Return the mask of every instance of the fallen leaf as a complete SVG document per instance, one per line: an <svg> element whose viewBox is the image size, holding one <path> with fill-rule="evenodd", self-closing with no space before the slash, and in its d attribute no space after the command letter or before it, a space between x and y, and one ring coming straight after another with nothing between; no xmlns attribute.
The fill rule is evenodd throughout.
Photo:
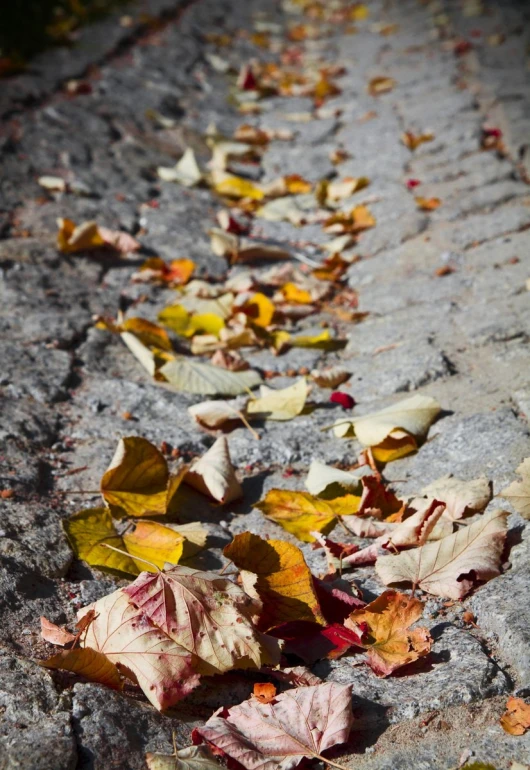
<svg viewBox="0 0 530 770"><path fill-rule="evenodd" d="M266 704L270 703L274 701L276 696L276 688L273 684L269 683L255 683L253 690L253 697L257 699L261 703Z"/></svg>
<svg viewBox="0 0 530 770"><path fill-rule="evenodd" d="M132 516L161 515L166 513L170 501L168 495L169 473L166 460L159 450L145 438L137 437L127 437L120 440L114 456L101 481L101 491L106 504L120 508L125 513Z"/></svg>
<svg viewBox="0 0 530 770"><path fill-rule="evenodd" d="M60 627L50 621L42 615L40 619L41 623L41 637L46 641L56 645L63 646L72 642L76 639L75 635Z"/></svg>
<svg viewBox="0 0 530 770"><path fill-rule="evenodd" d="M149 770L219 770L220 765L206 745L201 745L197 746L192 746L181 749L170 755L158 753L146 753L146 763Z"/></svg>
<svg viewBox="0 0 530 770"><path fill-rule="evenodd" d="M516 471L522 480L513 482L505 489L499 495L510 501L510 502L521 515L524 519L530 519L530 458L526 458L519 466Z"/></svg>
<svg viewBox="0 0 530 770"><path fill-rule="evenodd" d="M301 413L305 405L309 389L305 378L300 378L296 383L283 389L275 390L266 386L261 386L259 398L251 399L247 405L247 413L257 419L265 419L283 421L292 419Z"/></svg>
<svg viewBox="0 0 530 770"><path fill-rule="evenodd" d="M454 521L461 519L468 512L482 512L486 507L492 498L491 483L484 477L470 481L461 480L448 475L437 480L422 489L422 494L432 499L443 501L446 505L444 517Z"/></svg>
<svg viewBox="0 0 530 770"><path fill-rule="evenodd" d="M98 230L99 235L103 240L105 245L120 253L124 253L124 254L137 252L141 247L140 243L128 233L121 231L117 231L104 227L99 227Z"/></svg>
<svg viewBox="0 0 530 770"><path fill-rule="evenodd" d="M163 569L167 564L176 565L181 559L183 552L184 537L176 531L157 522L147 521L140 521L135 523L133 530L125 532L122 536L126 549L136 563L135 557L139 558L138 566L140 570L147 570L151 572L157 572L156 567ZM145 561L150 562L155 567L145 566Z"/></svg>
<svg viewBox="0 0 530 770"><path fill-rule="evenodd" d="M304 757L321 759L326 764L321 752L347 741L353 721L351 706L351 686L331 682L314 686L296 688L281 694L271 704L262 704L253 699L215 714L203 726L194 731L194 740L205 740L224 756L237 762L248 770L291 770L297 767Z"/></svg>
<svg viewBox="0 0 530 770"><path fill-rule="evenodd" d="M486 581L500 574L499 565L506 535L506 520L508 515L506 511L495 510L483 515L480 520L436 542L431 542L416 549L402 552L398 555L379 558L376 563L376 572L385 585L400 582L410 582L428 593L452 599L460 599L468 593L477 581Z"/></svg>
<svg viewBox="0 0 530 770"><path fill-rule="evenodd" d="M367 652L367 659L371 669L379 676L389 676L397 669L427 655L433 643L427 628L415 627L412 631L409 627L421 618L423 611L423 602L392 590L387 590L375 600L362 609L354 610L343 625L356 632L363 623L368 628L362 637L362 646Z"/></svg>
<svg viewBox="0 0 530 770"><path fill-rule="evenodd" d="M228 422L237 421L241 419L241 406L238 407L237 401L233 402L215 400L211 400L188 407L188 413L201 425L210 429L216 429L220 428Z"/></svg>
<svg viewBox="0 0 530 770"><path fill-rule="evenodd" d="M225 325L223 317L216 313L190 313L186 308L181 305L172 305L163 309L158 315L158 320L178 335L186 337L191 337L198 333L202 333L218 335L220 331Z"/></svg>
<svg viewBox="0 0 530 770"><path fill-rule="evenodd" d="M248 180L221 170L214 170L212 173L212 189L219 194L232 198L241 199L243 198L255 201L261 201L265 196L265 192L259 186Z"/></svg>
<svg viewBox="0 0 530 770"><path fill-rule="evenodd" d="M501 718L500 723L505 732L515 736L524 735L530 727L530 706L521 698L516 698L512 696L508 698L506 705L506 711Z"/></svg>
<svg viewBox="0 0 530 770"><path fill-rule="evenodd" d="M105 655L108 660L123 667L128 676L132 674L152 705L159 710L172 706L192 691L199 682L199 675L192 667L192 656L190 652L161 631L145 612L135 606L124 589L120 589L101 599L90 607L81 609L77 617L81 617L92 608L95 612L95 617L81 642L82 648L89 648ZM157 579L148 573L143 573L142 578Z"/></svg>
<svg viewBox="0 0 530 770"><path fill-rule="evenodd" d="M272 301L264 294L259 292L252 295L240 308L252 321L252 322L260 327L265 328L271 324L275 311L275 307Z"/></svg>
<svg viewBox="0 0 530 770"><path fill-rule="evenodd" d="M76 557L86 562L92 566L137 576L139 571L134 561L124 553L119 553L104 546L107 544L124 551L126 550L124 540L116 531L111 514L107 508L96 508L83 510L64 520L63 527Z"/></svg>
<svg viewBox="0 0 530 770"><path fill-rule="evenodd" d="M328 328L319 334L315 335L301 335L291 336L290 343L291 347L317 349L331 351L341 349L345 347L347 343L347 339L336 339Z"/></svg>
<svg viewBox="0 0 530 770"><path fill-rule="evenodd" d="M222 395L235 396L248 391L249 389L257 386L261 381L260 375L252 370L234 372L215 366L195 361L184 356L179 356L174 359L166 362L160 369L160 373L172 387L179 391L201 395Z"/></svg>
<svg viewBox="0 0 530 770"><path fill-rule="evenodd" d="M225 547L223 552L226 558L232 561L242 571L243 585L253 590L263 604L258 625L264 632L291 621L302 620L325 624L325 620L321 612L313 584L312 576L299 548L282 540L266 540L248 532L236 536L230 544Z"/></svg>
<svg viewBox="0 0 530 770"><path fill-rule="evenodd" d="M122 688L123 680L117 667L103 652L90 648L77 648L63 651L44 661L40 661L40 665L46 668L66 670L82 676L87 679L117 690Z"/></svg>
<svg viewBox="0 0 530 770"><path fill-rule="evenodd" d="M355 399L349 394L339 391L334 391L330 396L330 402L338 404L345 410L349 410L353 409L356 404Z"/></svg>
<svg viewBox="0 0 530 770"><path fill-rule="evenodd" d="M309 492L314 495L320 495L335 485L340 485L341 488L358 493L362 490L361 479L363 475L371 475L373 472L368 465L359 467L353 471L345 471L325 464L318 460L312 459L306 480L305 485Z"/></svg>
<svg viewBox="0 0 530 770"><path fill-rule="evenodd" d="M67 184L65 180L61 177L49 176L45 175L38 178L37 183L42 187L46 189L51 191L64 192L67 190Z"/></svg>
<svg viewBox="0 0 530 770"><path fill-rule="evenodd" d="M280 681L289 683L295 687L316 686L314 685L322 684L322 680L317 676L313 674L310 670L303 666L294 666L296 667L280 668L267 668L266 672Z"/></svg>
<svg viewBox="0 0 530 770"><path fill-rule="evenodd" d="M362 488L362 496L359 511L360 515L368 515L386 518L387 517L398 512L403 506L402 502L398 499L392 491L385 487L380 478L376 476L364 475L361 480Z"/></svg>
<svg viewBox="0 0 530 770"><path fill-rule="evenodd" d="M286 302L297 304L310 304L312 301L311 293L307 290L299 287L294 283L288 282L283 285L280 290L283 297Z"/></svg>
<svg viewBox="0 0 530 770"><path fill-rule="evenodd" d="M358 508L359 498L348 494L348 500L345 504L340 497L338 505L334 500L321 500L307 493L276 489L271 489L262 502L257 503L255 507L262 511L265 515L304 542L313 542L315 537L310 533L314 530L327 533L334 527L338 515L355 513Z"/></svg>
<svg viewBox="0 0 530 770"><path fill-rule="evenodd" d="M326 202L336 202L349 197L358 191L369 185L370 181L367 177L361 177L355 178L351 177L347 177L341 180L329 182L326 187L325 194Z"/></svg>
<svg viewBox="0 0 530 770"><path fill-rule="evenodd" d="M59 229L57 237L57 242L59 250L63 253L69 254L103 247L106 243L101 236L96 221L87 221L78 226L70 219L60 218L57 222Z"/></svg>
<svg viewBox="0 0 530 770"><path fill-rule="evenodd" d="M172 182L176 182L186 187L192 187L200 183L203 179L203 174L198 165L193 149L187 148L182 157L174 167L158 167L157 171L158 175L163 181Z"/></svg>
<svg viewBox="0 0 530 770"><path fill-rule="evenodd" d="M424 143L428 142L433 141L435 137L433 132L425 132L421 134L415 134L409 131L405 131L401 136L401 139L404 145L413 151L419 146Z"/></svg>
<svg viewBox="0 0 530 770"><path fill-rule="evenodd" d="M221 435L204 455L191 466L184 477L185 483L217 501L224 504L240 498L243 493L230 459L227 438Z"/></svg>
<svg viewBox="0 0 530 770"><path fill-rule="evenodd" d="M395 86L396 82L393 78L384 76L379 76L371 79L368 86L368 92L373 96L377 96L381 94L386 93L392 90Z"/></svg>
<svg viewBox="0 0 530 770"><path fill-rule="evenodd" d="M352 372L345 369L339 365L330 367L326 369L315 369L311 371L311 376L315 383L320 387L333 389L347 381L352 376Z"/></svg>
<svg viewBox="0 0 530 770"><path fill-rule="evenodd" d="M431 211L437 209L441 204L441 200L435 197L427 198L418 196L414 198L419 209L427 211Z"/></svg>

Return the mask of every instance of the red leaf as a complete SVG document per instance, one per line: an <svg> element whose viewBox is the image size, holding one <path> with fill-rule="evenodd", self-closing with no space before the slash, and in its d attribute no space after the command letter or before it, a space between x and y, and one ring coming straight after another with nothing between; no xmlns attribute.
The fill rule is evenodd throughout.
<svg viewBox="0 0 530 770"><path fill-rule="evenodd" d="M363 490L358 515L376 515L385 517L397 512L402 508L402 504L396 497L393 492L385 488L380 479L375 476L363 476L362 481Z"/></svg>
<svg viewBox="0 0 530 770"><path fill-rule="evenodd" d="M350 395L340 391L336 391L331 394L330 398L330 402L339 404L345 409L353 409L356 403L354 398Z"/></svg>
<svg viewBox="0 0 530 770"><path fill-rule="evenodd" d="M408 189L413 189L421 184L421 182L419 179L411 178L407 180L406 185Z"/></svg>

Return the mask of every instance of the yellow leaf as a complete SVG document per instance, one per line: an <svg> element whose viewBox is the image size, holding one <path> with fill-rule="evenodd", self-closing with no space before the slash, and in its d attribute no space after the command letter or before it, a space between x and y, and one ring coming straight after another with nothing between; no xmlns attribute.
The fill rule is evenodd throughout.
<svg viewBox="0 0 530 770"><path fill-rule="evenodd" d="M261 510L265 515L304 542L312 542L316 539L309 533L315 530L326 533L332 529L336 521L336 515L331 506L326 501L320 500L307 493L276 489L271 489L263 500L254 506Z"/></svg>
<svg viewBox="0 0 530 770"><path fill-rule="evenodd" d="M41 661L40 665L46 668L67 670L84 677L90 681L105 685L113 689L121 689L123 681L116 665L108 659L104 653L90 648L77 648L63 651L45 661Z"/></svg>
<svg viewBox="0 0 530 770"><path fill-rule="evenodd" d="M63 521L63 526L76 557L86 562L92 566L133 575L138 575L139 571L132 559L125 555L104 547L105 543L121 550L126 550L123 539L117 532L114 526L111 514L106 508L84 509Z"/></svg>
<svg viewBox="0 0 530 770"><path fill-rule="evenodd" d="M271 332L270 337L270 341L272 346L274 350L280 353L284 352L290 345L291 335L287 332L282 330L279 330Z"/></svg>
<svg viewBox="0 0 530 770"><path fill-rule="evenodd" d="M300 288L293 283L288 282L282 286L280 290L283 295L286 302L297 304L310 304L312 301L311 293L309 291Z"/></svg>
<svg viewBox="0 0 530 770"><path fill-rule="evenodd" d="M415 437L405 431L397 430L391 432L384 441L379 444L372 447L372 454L376 462L383 463L392 462L416 451L418 446Z"/></svg>
<svg viewBox="0 0 530 770"><path fill-rule="evenodd" d="M375 226L376 221L366 205L362 205L355 206L351 213L353 221L353 232L358 232Z"/></svg>
<svg viewBox="0 0 530 770"><path fill-rule="evenodd" d="M99 233L98 227L95 221L87 221L78 226L70 219L60 218L57 222L59 229L57 237L58 248L63 253L73 253L103 247L105 242Z"/></svg>
<svg viewBox="0 0 530 770"><path fill-rule="evenodd" d="M135 524L135 529L131 532L124 533L123 538L126 548L133 558L138 557L154 564L160 569L164 568L166 564L174 565L178 563L183 553L184 537L173 529L156 522L146 521L140 521ZM156 573L156 569L142 561L137 562L140 570Z"/></svg>
<svg viewBox="0 0 530 770"><path fill-rule="evenodd" d="M258 626L262 631L267 631L287 622L298 620L309 621L325 624L315 592L311 573L299 548L282 540L266 540L249 532L238 535L224 550L224 555L240 569L247 573L253 573L256 577L253 587L263 605Z"/></svg>
<svg viewBox="0 0 530 770"><path fill-rule="evenodd" d="M218 338L220 330L225 326L224 320L218 315L211 313L205 313L203 314L196 314L191 316L188 327L184 333L183 331L184 336L190 337L198 333L200 333L217 336Z"/></svg>
<svg viewBox="0 0 530 770"><path fill-rule="evenodd" d="M259 292L253 295L245 304L241 306L241 310L247 314L254 324L264 328L270 325L275 311L275 307L273 303L267 296Z"/></svg>
<svg viewBox="0 0 530 770"><path fill-rule="evenodd" d="M304 407L309 392L309 388L305 378L301 378L294 384L283 389L277 390L272 389L265 386L261 386L260 391L260 397L249 401L247 405L247 414L252 415L259 419L266 419L282 421L289 420L300 414Z"/></svg>
<svg viewBox="0 0 530 770"><path fill-rule="evenodd" d="M429 211L437 209L441 204L441 199L433 197L429 198L418 196L415 199L417 206L422 210Z"/></svg>
<svg viewBox="0 0 530 770"><path fill-rule="evenodd" d="M168 351L172 349L171 342L166 331L156 324L142 318L133 317L126 320L122 325L122 331L133 333L145 346L152 348L157 348Z"/></svg>
<svg viewBox="0 0 530 770"><path fill-rule="evenodd" d="M301 194L306 194L312 191L312 183L304 179L300 175L294 174L285 176L283 177L287 193L294 195Z"/></svg>
<svg viewBox="0 0 530 770"><path fill-rule="evenodd" d="M400 667L408 664L429 653L433 642L427 628L415 627L412 631L409 627L421 618L423 610L423 602L392 590L388 590L364 608L352 612L343 625L352 630L357 630L360 624L366 624L368 628L367 637L363 637L363 646L367 651L368 664L378 676L387 676Z"/></svg>
<svg viewBox="0 0 530 770"><path fill-rule="evenodd" d="M422 134L415 134L412 132L408 131L403 133L401 137L403 144L411 150L414 150L423 143L432 141L435 138L433 132L426 132Z"/></svg>
<svg viewBox="0 0 530 770"><path fill-rule="evenodd" d="M191 315L183 306L178 304L165 307L158 315L158 320L178 335L184 335L189 327Z"/></svg>
<svg viewBox="0 0 530 770"><path fill-rule="evenodd" d="M248 180L241 177L223 172L212 173L213 188L218 194L239 199L244 198L248 198L252 200L259 201L264 198L264 193L262 189Z"/></svg>
<svg viewBox="0 0 530 770"><path fill-rule="evenodd" d="M101 482L101 492L107 504L121 508L126 514L134 516L157 515L165 515L167 508L167 491L169 476L166 460L156 447L147 440L139 437L128 437L120 440L117 449L109 467L103 476Z"/></svg>
<svg viewBox="0 0 530 770"><path fill-rule="evenodd" d="M334 338L329 330L324 330L323 332L317 335L310 336L306 335L300 335L291 337L290 343L292 347L319 349L330 351L342 348L347 344L347 340Z"/></svg>
<svg viewBox="0 0 530 770"><path fill-rule="evenodd" d="M349 12L350 20L354 21L358 21L365 20L369 15L369 11L368 7L364 4L360 3L356 3L353 7L351 7Z"/></svg>

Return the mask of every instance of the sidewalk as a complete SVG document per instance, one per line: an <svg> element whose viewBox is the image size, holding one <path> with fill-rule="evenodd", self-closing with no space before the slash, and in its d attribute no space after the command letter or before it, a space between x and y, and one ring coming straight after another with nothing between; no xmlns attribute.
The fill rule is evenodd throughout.
<svg viewBox="0 0 530 770"><path fill-rule="evenodd" d="M352 244L346 285L358 294L359 323L337 322L337 332L349 341L340 353L296 347L277 357L267 350L243 352L252 369L281 372L271 385L286 388L300 373L338 362L352 373L348 390L357 402L356 414L372 412L417 392L436 397L443 411L418 452L386 465L384 474L399 495L413 494L447 473L467 480L487 476L497 494L515 479L515 469L530 452L530 293L530 92L528 88L528 10L516 2L370 2L368 18L329 26L296 13L297 3L257 0L197 0L181 10L160 1L153 12L168 11L168 19L110 48L104 26L105 52L86 73L87 58L73 70L49 58L9 85L1 102L0 264L2 268L1 487L14 495L3 500L0 545L0 706L0 767L30 770L141 770L146 751L172 751L172 731L180 748L189 744L190 730L217 709L249 696L246 678L229 673L186 699L173 715L160 715L141 699L48 673L34 662L50 654L39 634L39 616L71 624L77 609L115 590L116 580L74 559L60 522L78 509L100 505L98 498L74 497L74 490L96 490L121 436L137 435L172 446L183 459L203 454L214 441L189 415L186 408L205 399L158 387L114 334L94 326L94 316L115 316L121 305L151 320L176 297L174 290L130 281L146 256L192 259L205 276L226 276L227 261L213 253L208 233L222 204L213 191L160 181L155 169L170 166L191 146L202 163L210 156L205 138L212 125L228 137L242 124L294 133L291 140L270 141L257 173L262 184L293 173L314 184L325 178L368 177L371 183L355 194L354 204L366 204L377 222ZM467 758L508 770L513 760L530 765L530 736L510 737L497 724L509 694L530 693L529 524L512 512L509 538L512 545L505 573L454 605L427 595L425 623L435 641L431 664L416 672L382 679L345 658L317 663L312 670L323 678L353 684L355 723L352 743L338 761L363 770L448 770ZM213 542L200 568L219 569L222 547L243 531L286 539L301 547L315 575L326 570L324 556L265 518L253 505L272 488L301 489L311 459L348 466L356 462L361 446L322 430L339 414L324 407L287 422L265 422L258 442L243 426L228 434L231 457L242 478L244 501L217 510L205 504L188 518L206 522ZM251 60L275 62L290 29L294 56L345 70L331 79L341 91L317 106L310 96L271 96L259 100L260 113L242 114L234 103L235 74ZM130 259L61 254L56 247L57 217L88 221L136 236L142 251ZM332 238L319 223L295 224L252 219L251 238L272 238L310 261L324 258L320 247ZM350 574L369 600L383 590L370 566ZM36 182L43 175L62 176L79 194L48 192ZM306 335L318 333L329 318L312 314L299 325ZM374 97L366 88L374 78L394 78L392 89ZM401 138L406 133L435 135L412 151ZM421 210L415 197L441 201L433 210ZM77 96L66 92L63 80L80 80ZM327 405L329 392L315 386L315 401ZM292 27L314 25L315 40ZM477 628L463 622L464 611L472 611ZM337 149L345 158L334 164Z"/></svg>

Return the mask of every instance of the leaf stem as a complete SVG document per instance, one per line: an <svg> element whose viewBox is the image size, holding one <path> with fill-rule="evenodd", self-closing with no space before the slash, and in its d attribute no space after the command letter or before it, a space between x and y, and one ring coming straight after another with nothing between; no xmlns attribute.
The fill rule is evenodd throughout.
<svg viewBox="0 0 530 770"><path fill-rule="evenodd" d="M109 549L126 556L130 558L134 561L139 561L147 564L152 567L160 574L162 574L162 570L154 563L137 556L133 555L128 552L110 545L106 543L100 543L101 546Z"/></svg>
<svg viewBox="0 0 530 770"><path fill-rule="evenodd" d="M315 758L332 767L337 768L337 770L350 770L352 769L345 766L334 762L316 753L312 754Z"/></svg>

